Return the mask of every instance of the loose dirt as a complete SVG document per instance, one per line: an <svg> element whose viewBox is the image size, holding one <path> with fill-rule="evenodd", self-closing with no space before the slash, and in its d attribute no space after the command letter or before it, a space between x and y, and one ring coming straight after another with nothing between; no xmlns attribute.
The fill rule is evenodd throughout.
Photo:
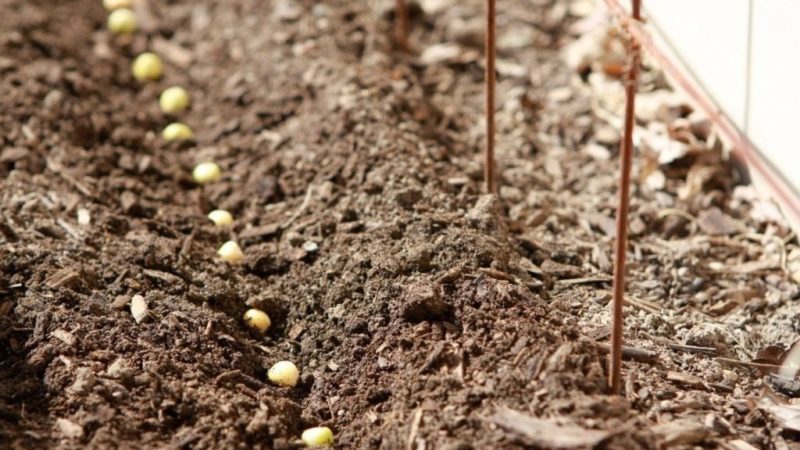
<svg viewBox="0 0 800 450"><path fill-rule="evenodd" d="M620 449L669 447L787 448L780 428L756 403L770 388L751 363L767 345L790 345L795 338L798 289L791 277L797 246L792 234L755 195L688 107L661 107L639 124L664 123L686 151L667 162L641 144L634 173L627 342L624 396L606 395L606 352L621 86L588 65L577 71L563 60L576 40L582 2L542 0L499 2L498 158L500 195L482 196L482 2L426 1L412 8L411 56L392 48L392 10L381 2L216 0L139 3L143 31L132 38L114 37L104 30L105 12L98 0L47 1L5 0L0 3L0 321L0 448L297 448L302 429L322 424L334 429L338 448L411 449L465 449L556 447L562 437L530 432L535 417L562 424L585 445ZM195 143L167 144L158 135L167 122L156 106L159 91L175 83L187 87L194 103L184 120L195 129ZM140 86L129 73L131 57L148 49L162 54L167 65L163 81ZM266 369L283 358L294 361L302 371L300 386L291 390L268 384ZM223 180L203 188L191 183L191 167L210 158L224 167ZM266 310L274 322L266 337L249 332L240 317L249 306ZM215 260L216 248L233 237L244 247L246 263L234 267ZM231 210L237 221L231 230L216 229L204 216L216 207ZM646 68L643 93L669 89L658 70ZM136 294L144 296L150 314L139 324L127 305Z"/></svg>

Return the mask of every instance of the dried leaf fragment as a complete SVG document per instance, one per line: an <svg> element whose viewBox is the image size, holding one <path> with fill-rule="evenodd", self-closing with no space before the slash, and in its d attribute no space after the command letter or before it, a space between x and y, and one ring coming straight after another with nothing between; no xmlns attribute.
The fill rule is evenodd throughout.
<svg viewBox="0 0 800 450"><path fill-rule="evenodd" d="M75 337L70 333L60 328L55 330L51 334L52 336L58 339L68 346L73 346L75 343Z"/></svg>
<svg viewBox="0 0 800 450"><path fill-rule="evenodd" d="M700 212L697 219L700 227L706 234L713 235L734 235L742 232L746 229L740 222L727 215L717 208L712 208Z"/></svg>
<svg viewBox="0 0 800 450"><path fill-rule="evenodd" d="M705 382L701 379L693 375L679 372L669 371L667 374L667 379L673 382L696 388L705 388L706 386Z"/></svg>
<svg viewBox="0 0 800 450"><path fill-rule="evenodd" d="M767 397L763 397L758 403L759 408L771 414L782 428L800 433L800 406L796 405L782 405L778 404L773 400Z"/></svg>
<svg viewBox="0 0 800 450"><path fill-rule="evenodd" d="M550 419L541 419L507 408L501 408L490 420L499 426L517 435L527 443L538 447L558 449L588 448L593 447L611 436L611 432L603 430L596 430L586 429L576 425L561 425L558 420Z"/></svg>
<svg viewBox="0 0 800 450"><path fill-rule="evenodd" d="M661 448L666 448L681 445L689 445L701 442L707 437L708 433L703 424L696 421L685 419L680 419L672 422L657 425L652 428L653 433L657 436Z"/></svg>
<svg viewBox="0 0 800 450"><path fill-rule="evenodd" d="M736 439L728 442L724 444L725 448L732 450L756 450L758 449L745 441L740 439Z"/></svg>
<svg viewBox="0 0 800 450"><path fill-rule="evenodd" d="M72 286L80 280L81 274L72 268L62 268L49 276L45 281L48 287L55 289Z"/></svg>
<svg viewBox="0 0 800 450"><path fill-rule="evenodd" d="M787 354L786 350L781 345L769 345L757 351L756 357L752 362L776 365L781 365Z"/></svg>

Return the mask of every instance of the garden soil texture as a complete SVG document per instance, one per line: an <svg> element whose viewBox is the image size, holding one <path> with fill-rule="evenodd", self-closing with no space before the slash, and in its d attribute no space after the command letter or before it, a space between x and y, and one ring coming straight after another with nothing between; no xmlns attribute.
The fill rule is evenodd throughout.
<svg viewBox="0 0 800 450"><path fill-rule="evenodd" d="M99 0L1 0L0 16L0 448L104 449L109 448L301 448L300 432L318 424L334 430L337 448L407 449L652 448L676 445L715 448L784 448L790 438L770 411L787 398L768 372L797 334L796 242L788 228L754 195L702 119L687 106L666 103L639 118L637 133L664 126L683 151L672 159L639 141L634 168L623 396L607 395L607 353L622 86L615 60L573 66L565 56L581 38L587 2L552 0L498 2L498 196L483 195L483 2L446 0L411 3L410 53L394 48L392 2L273 0L140 1L136 7L141 29L135 36L114 36L105 30L106 13ZM170 85L183 85L193 99L183 120L195 130L193 142L164 142L159 133L172 120L158 111L158 94ZM160 82L138 83L129 72L133 57L152 50L166 61ZM302 373L295 389L271 385L265 372L279 360L293 360ZM190 179L193 166L209 159L221 164L222 180L200 187ZM273 324L265 336L249 329L241 318L250 306L267 311ZM641 95L670 91L658 69L644 67ZM232 238L245 250L243 264L219 262L215 250ZM233 212L234 226L217 228L205 215L217 208ZM132 296L143 295L149 312L139 324L130 313Z"/></svg>

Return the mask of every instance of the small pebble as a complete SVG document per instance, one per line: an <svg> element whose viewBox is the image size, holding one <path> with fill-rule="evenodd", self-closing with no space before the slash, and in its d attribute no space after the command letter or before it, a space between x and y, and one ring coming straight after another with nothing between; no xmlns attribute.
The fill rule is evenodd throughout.
<svg viewBox="0 0 800 450"><path fill-rule="evenodd" d="M91 217L90 213L87 209L83 208L79 208L77 211L77 218L78 224L83 225L89 225L91 221Z"/></svg>

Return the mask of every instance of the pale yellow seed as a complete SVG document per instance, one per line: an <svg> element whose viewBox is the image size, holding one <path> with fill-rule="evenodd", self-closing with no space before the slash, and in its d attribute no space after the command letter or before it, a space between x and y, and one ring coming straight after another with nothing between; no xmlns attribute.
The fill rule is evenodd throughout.
<svg viewBox="0 0 800 450"><path fill-rule="evenodd" d="M184 112L189 107L190 101L189 95L186 90L178 86L172 86L163 91L159 99L159 103L162 111L166 114L176 115Z"/></svg>
<svg viewBox="0 0 800 450"><path fill-rule="evenodd" d="M295 364L289 361L279 361L270 368L268 372L268 377L270 381L281 386L292 387L296 386L299 379L299 371Z"/></svg>
<svg viewBox="0 0 800 450"><path fill-rule="evenodd" d="M265 312L258 309L248 309L244 315L244 319L248 326L260 332L260 333L264 333L268 330L271 325L271 321L269 317Z"/></svg>
<svg viewBox="0 0 800 450"><path fill-rule="evenodd" d="M226 262L236 264L242 262L244 258L244 253L236 242L232 241L228 241L221 246L217 253L220 258L221 259Z"/></svg>
<svg viewBox="0 0 800 450"><path fill-rule="evenodd" d="M135 321L139 324L148 314L148 306L143 296L139 295L134 295L131 300L130 307L131 313Z"/></svg>
<svg viewBox="0 0 800 450"><path fill-rule="evenodd" d="M132 65L132 71L134 78L142 82L150 80L156 80L160 79L163 73L163 64L159 56L150 52L145 52L136 57Z"/></svg>
<svg viewBox="0 0 800 450"><path fill-rule="evenodd" d="M105 9L109 11L113 11L122 8L131 8L132 4L131 0L103 0L103 5Z"/></svg>
<svg viewBox="0 0 800 450"><path fill-rule="evenodd" d="M137 19L135 14L132 10L125 8L115 9L108 17L107 27L112 33L119 34L131 34L135 32L137 28Z"/></svg>
<svg viewBox="0 0 800 450"><path fill-rule="evenodd" d="M221 178L221 168L215 162L204 162L197 165L194 169L192 175L195 182L199 184L204 184L217 181Z"/></svg>
<svg viewBox="0 0 800 450"><path fill-rule="evenodd" d="M315 448L332 446L334 443L334 436L332 430L327 427L315 427L303 431L301 438L307 447Z"/></svg>
<svg viewBox="0 0 800 450"><path fill-rule="evenodd" d="M221 227L230 226L233 222L233 217L229 211L223 210L215 210L208 213L208 218L216 225Z"/></svg>
<svg viewBox="0 0 800 450"><path fill-rule="evenodd" d="M187 140L193 138L193 132L191 128L187 125L183 123L178 122L169 124L163 131L162 134L163 138L167 141L183 140Z"/></svg>

